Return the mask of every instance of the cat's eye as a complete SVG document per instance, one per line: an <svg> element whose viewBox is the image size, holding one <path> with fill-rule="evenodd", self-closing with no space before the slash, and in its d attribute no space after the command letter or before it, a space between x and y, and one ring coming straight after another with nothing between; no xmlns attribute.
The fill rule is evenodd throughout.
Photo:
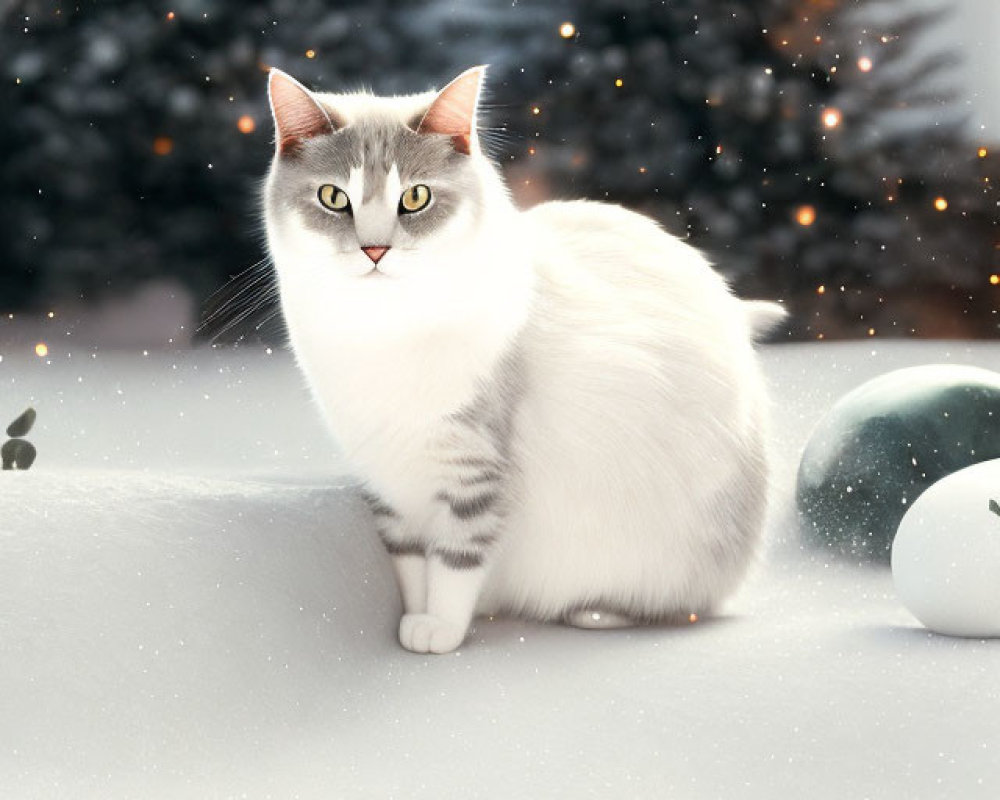
<svg viewBox="0 0 1000 800"><path fill-rule="evenodd" d="M409 188L402 193L400 200L400 213L412 213L424 209L429 203L431 199L431 193L428 186L422 184L418 184Z"/></svg>
<svg viewBox="0 0 1000 800"><path fill-rule="evenodd" d="M349 212L351 207L349 199L346 193L335 185L329 184L325 184L319 187L318 196L319 202L327 209L337 212Z"/></svg>

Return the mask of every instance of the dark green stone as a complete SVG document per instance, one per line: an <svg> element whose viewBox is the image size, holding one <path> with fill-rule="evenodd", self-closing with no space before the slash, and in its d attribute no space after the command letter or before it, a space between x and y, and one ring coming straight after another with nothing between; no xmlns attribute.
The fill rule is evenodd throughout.
<svg viewBox="0 0 1000 800"><path fill-rule="evenodd" d="M29 433L36 419L36 412L33 408L29 407L8 426L6 430L7 435L11 437L23 437Z"/></svg>
<svg viewBox="0 0 1000 800"><path fill-rule="evenodd" d="M10 439L0 449L0 458L3 470L28 470L36 459L36 448L29 442L22 439Z"/></svg>
<svg viewBox="0 0 1000 800"><path fill-rule="evenodd" d="M1000 374L983 369L953 365L929 365L894 371L863 384L837 402L812 433L801 459L797 480L796 499L804 539L846 556L887 563L898 524L915 499L934 482L966 466L1000 457Z"/></svg>

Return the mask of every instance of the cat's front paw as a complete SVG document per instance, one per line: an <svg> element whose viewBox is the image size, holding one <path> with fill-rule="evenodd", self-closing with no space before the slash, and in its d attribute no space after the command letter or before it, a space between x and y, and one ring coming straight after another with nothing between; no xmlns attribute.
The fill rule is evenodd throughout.
<svg viewBox="0 0 1000 800"><path fill-rule="evenodd" d="M432 653L441 654L453 651L462 643L466 633L466 627L429 614L404 614L400 620L399 631L399 642L407 650L418 653Z"/></svg>

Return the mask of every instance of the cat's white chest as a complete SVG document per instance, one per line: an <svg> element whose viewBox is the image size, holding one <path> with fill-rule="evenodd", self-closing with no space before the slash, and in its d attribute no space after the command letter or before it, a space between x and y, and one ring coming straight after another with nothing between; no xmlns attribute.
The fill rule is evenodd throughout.
<svg viewBox="0 0 1000 800"><path fill-rule="evenodd" d="M447 418L471 404L509 343L507 335L453 331L447 328L404 335L373 334L369 339L326 328L322 334L307 332L309 322L289 318L293 346L316 399L352 470L402 507L423 504L434 491L436 444L447 425Z"/></svg>

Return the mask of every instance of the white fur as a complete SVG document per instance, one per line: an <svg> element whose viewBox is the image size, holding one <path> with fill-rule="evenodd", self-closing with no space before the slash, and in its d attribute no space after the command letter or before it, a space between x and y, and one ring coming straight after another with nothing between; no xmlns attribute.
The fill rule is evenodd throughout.
<svg viewBox="0 0 1000 800"><path fill-rule="evenodd" d="M709 545L715 539L724 548L730 535L712 518L721 495L766 491L762 474L741 474L742 452L763 440L765 396L742 305L696 251L664 233L648 219L616 207L587 203L552 203L526 213L534 237L548 240L544 259L536 263L543 303L523 336L530 372L529 390L518 414L516 447L521 500L508 519L509 531L481 601L482 608L504 608L543 618L557 618L582 596L618 598L623 604L669 615L708 611L733 589L746 567L752 542L739 543L746 556L726 565L717 562Z"/></svg>
<svg viewBox="0 0 1000 800"><path fill-rule="evenodd" d="M496 551L482 568L445 576L438 562L407 555L395 559L408 611L400 626L400 641L411 650L439 652L458 647L473 612L509 612L544 619L564 618L587 624L578 607L604 599L653 617L709 611L736 586L750 560L757 533L737 542L722 513L730 496L745 499L767 492L763 468L746 468L762 447L766 399L751 342L753 329L775 321L775 306L741 303L696 250L662 232L652 221L618 207L586 202L548 203L526 212L516 211L492 166L474 148L473 157L487 190L483 224L459 217L422 250L386 254L383 276L358 277L370 266L359 252L331 263L327 245L286 215L270 213L267 222L292 346L326 420L358 475L408 520L413 535L429 542L448 534L440 503L434 501L442 469L435 450L444 417L471 403L478 386L516 339L524 355L526 385L513 422L511 507ZM422 98L319 97L350 119L374 110L408 119ZM608 622L628 621L608 608Z"/></svg>

